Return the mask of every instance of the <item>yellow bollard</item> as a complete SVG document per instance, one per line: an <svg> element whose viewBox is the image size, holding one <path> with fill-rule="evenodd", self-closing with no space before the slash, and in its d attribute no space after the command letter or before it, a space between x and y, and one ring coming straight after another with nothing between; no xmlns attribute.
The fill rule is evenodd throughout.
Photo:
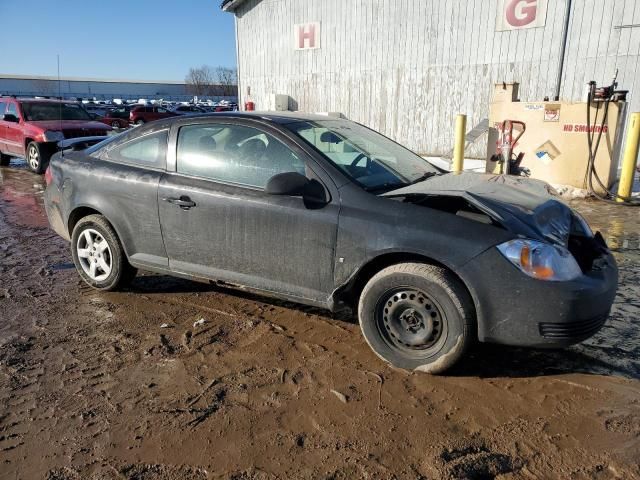
<svg viewBox="0 0 640 480"><path fill-rule="evenodd" d="M462 114L458 114L456 118L455 127L455 133L454 148L452 166L452 172L459 172L463 171L464 154L465 146L466 124L466 115Z"/></svg>
<svg viewBox="0 0 640 480"><path fill-rule="evenodd" d="M618 195L617 202L623 203L625 198L630 197L632 189L640 141L640 112L635 112L630 115L621 171L622 169L618 190Z"/></svg>

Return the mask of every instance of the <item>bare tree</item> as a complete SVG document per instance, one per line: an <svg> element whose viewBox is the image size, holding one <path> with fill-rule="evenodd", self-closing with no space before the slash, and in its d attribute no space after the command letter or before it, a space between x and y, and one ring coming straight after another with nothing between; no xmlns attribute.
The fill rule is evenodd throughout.
<svg viewBox="0 0 640 480"><path fill-rule="evenodd" d="M190 68L189 72L185 78L187 92L194 95L208 95L212 90L215 82L214 79L214 73L210 66L203 65L202 67L196 68Z"/></svg>
<svg viewBox="0 0 640 480"><path fill-rule="evenodd" d="M237 95L237 69L234 68L222 67L221 66L216 68L216 79L221 91L222 95L226 96L230 96Z"/></svg>

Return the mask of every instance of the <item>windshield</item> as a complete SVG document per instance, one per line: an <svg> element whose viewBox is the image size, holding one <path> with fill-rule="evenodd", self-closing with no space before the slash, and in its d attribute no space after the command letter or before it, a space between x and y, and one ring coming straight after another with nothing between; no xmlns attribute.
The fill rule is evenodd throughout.
<svg viewBox="0 0 640 480"><path fill-rule="evenodd" d="M48 103L26 102L21 105L26 121L70 120L92 120L87 111L83 109L80 105L71 103Z"/></svg>
<svg viewBox="0 0 640 480"><path fill-rule="evenodd" d="M439 169L412 152L380 134L359 124L344 120L322 120L320 121L302 121L284 125L289 129L318 150L337 167L366 190L375 193L383 193L441 173Z"/></svg>

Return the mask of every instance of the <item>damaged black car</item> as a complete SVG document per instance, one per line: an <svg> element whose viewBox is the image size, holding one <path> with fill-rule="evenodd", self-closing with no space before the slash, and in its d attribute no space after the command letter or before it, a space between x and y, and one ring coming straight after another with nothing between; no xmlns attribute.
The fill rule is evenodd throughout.
<svg viewBox="0 0 640 480"><path fill-rule="evenodd" d="M582 341L597 332L608 318L617 287L617 266L600 233L594 234L581 216L561 201L545 182L511 176L445 172L395 142L353 121L314 115L252 112L179 117L152 122L85 149L56 153L47 172L46 209L52 228L71 243L71 252L80 277L93 288L109 290L125 286L140 269L207 281L235 285L273 296L333 310L349 307L356 312L366 341L381 359L401 368L440 374L459 360L473 341L536 347L560 347Z"/></svg>

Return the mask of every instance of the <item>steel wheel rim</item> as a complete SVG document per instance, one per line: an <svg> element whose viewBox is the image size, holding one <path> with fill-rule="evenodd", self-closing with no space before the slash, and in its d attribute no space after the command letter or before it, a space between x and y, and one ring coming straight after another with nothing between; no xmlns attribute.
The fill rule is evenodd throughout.
<svg viewBox="0 0 640 480"><path fill-rule="evenodd" d="M77 240L76 249L80 266L88 277L95 281L103 281L109 277L113 267L112 263L113 259L110 248L106 240L97 230L88 228L82 231Z"/></svg>
<svg viewBox="0 0 640 480"><path fill-rule="evenodd" d="M29 147L28 153L28 157L27 159L30 166L33 170L36 170L39 166L39 155L36 147L32 145L32 146Z"/></svg>
<svg viewBox="0 0 640 480"><path fill-rule="evenodd" d="M447 328L446 317L442 308L432 297L421 290L413 287L400 287L386 292L381 297L376 307L375 316L377 329L388 346L413 356L422 356L432 350L437 350L438 346L446 340Z"/></svg>
<svg viewBox="0 0 640 480"><path fill-rule="evenodd" d="M115 121L114 120L111 124L112 127L115 128L120 128L120 126L119 122Z"/></svg>

